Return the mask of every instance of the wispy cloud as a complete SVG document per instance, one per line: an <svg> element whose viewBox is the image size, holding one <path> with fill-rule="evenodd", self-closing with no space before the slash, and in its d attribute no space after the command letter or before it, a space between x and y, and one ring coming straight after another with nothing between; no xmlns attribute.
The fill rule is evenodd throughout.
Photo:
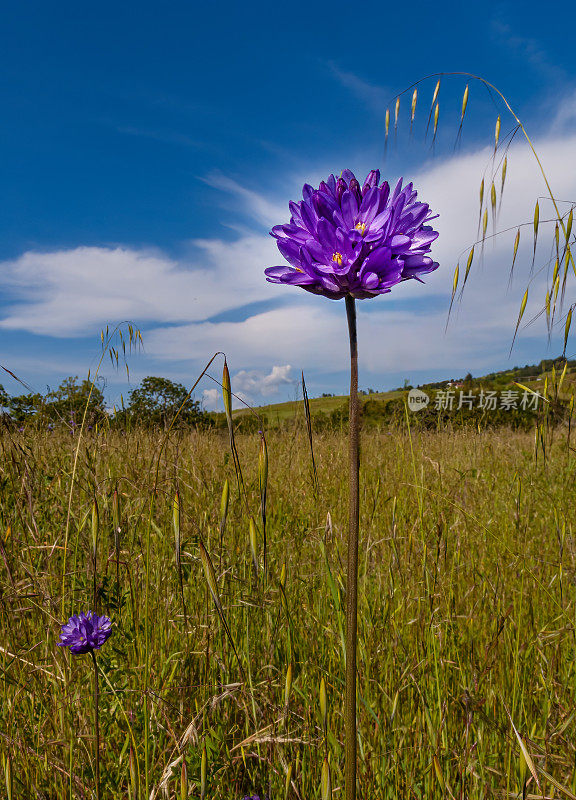
<svg viewBox="0 0 576 800"><path fill-rule="evenodd" d="M490 21L495 41L505 48L507 53L515 54L524 64L528 64L543 77L553 82L565 81L567 77L564 70L551 60L550 56L539 41L534 37L524 36L515 31L513 27L500 16L496 16Z"/></svg>
<svg viewBox="0 0 576 800"><path fill-rule="evenodd" d="M175 131L149 129L128 125L116 126L116 131L121 134L129 136L151 139L165 144L176 145L201 149L205 149L205 143L195 139L187 134Z"/></svg>
<svg viewBox="0 0 576 800"><path fill-rule="evenodd" d="M244 210L254 219L267 227L272 227L289 215L286 203L278 203L250 189L229 177L218 172L214 172L203 179L205 183L230 195L241 200Z"/></svg>
<svg viewBox="0 0 576 800"><path fill-rule="evenodd" d="M335 62L329 60L326 64L331 74L344 88L348 90L371 111L381 116L385 115L386 105L390 100L392 93L384 87L369 82L352 72L344 70L338 66Z"/></svg>

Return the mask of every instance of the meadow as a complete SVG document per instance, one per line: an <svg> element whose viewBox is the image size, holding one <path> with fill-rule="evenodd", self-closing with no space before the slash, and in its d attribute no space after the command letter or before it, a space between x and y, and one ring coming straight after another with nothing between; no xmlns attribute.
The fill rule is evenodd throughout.
<svg viewBox="0 0 576 800"><path fill-rule="evenodd" d="M347 443L345 433L326 430L315 435L316 491L304 419L268 434L267 567L265 574L258 471L259 435L242 434L236 439L246 492L239 489L226 432L220 430L122 431L75 432L4 429L1 435L0 493L0 701L1 797L49 800L94 797L94 734L91 660L57 647L60 626L71 613L95 608L111 617L115 633L97 654L100 677L100 763L102 798L196 797L232 800L256 793L273 798L321 798L321 767L327 757L333 798L343 796L344 572L347 519ZM573 529L575 460L563 429L550 432L545 454L535 451L534 433L501 429L486 431L364 430L362 438L358 672L359 712L359 796L362 800L566 796L576 791L575 547ZM201 541L213 564L222 613L214 603L201 553ZM518 735L540 773L537 786L522 755ZM222 519L221 498L226 479L231 490L226 520ZM179 493L179 524L174 517L175 491Z"/></svg>

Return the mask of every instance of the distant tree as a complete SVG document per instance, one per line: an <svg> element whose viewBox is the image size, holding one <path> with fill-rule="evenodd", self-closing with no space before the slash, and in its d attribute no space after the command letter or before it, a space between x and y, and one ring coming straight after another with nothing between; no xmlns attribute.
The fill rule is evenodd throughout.
<svg viewBox="0 0 576 800"><path fill-rule="evenodd" d="M8 408L9 400L10 399L2 384L0 384L0 415L6 409Z"/></svg>
<svg viewBox="0 0 576 800"><path fill-rule="evenodd" d="M130 393L128 412L133 421L146 425L159 425L164 427L169 425L180 408L178 419L186 424L197 425L204 423L207 419L207 414L202 411L199 403L188 396L188 391L182 384L176 383L166 378L149 376L143 379L140 385Z"/></svg>
<svg viewBox="0 0 576 800"><path fill-rule="evenodd" d="M78 376L68 376L57 389L48 393L45 398L44 413L51 421L69 424L81 424L86 409L86 422L90 425L102 421L106 415L103 391L96 385L85 379L78 383Z"/></svg>
<svg viewBox="0 0 576 800"><path fill-rule="evenodd" d="M8 398L7 404L9 415L14 422L21 424L34 418L40 415L44 406L44 399L41 394L35 393L28 393L30 394L21 395Z"/></svg>

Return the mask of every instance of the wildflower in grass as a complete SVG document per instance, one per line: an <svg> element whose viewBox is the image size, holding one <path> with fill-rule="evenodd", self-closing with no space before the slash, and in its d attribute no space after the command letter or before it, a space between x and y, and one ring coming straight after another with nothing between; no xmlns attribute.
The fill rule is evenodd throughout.
<svg viewBox="0 0 576 800"><path fill-rule="evenodd" d="M336 300L349 296L358 299L371 298L390 291L395 284L413 278L420 280L420 276L435 270L439 266L428 254L438 233L425 223L435 218L426 203L417 201L417 193L410 182L403 189L401 178L392 193L386 181L380 183L380 170L371 170L362 188L351 170L344 170L339 178L332 175L316 189L307 184L303 187L303 200L298 203L290 203L291 217L289 224L275 226L270 233L276 238L278 249L290 265L274 266L265 270L268 281L299 286L308 291Z"/></svg>
<svg viewBox="0 0 576 800"><path fill-rule="evenodd" d="M258 795L254 795L250 796L244 796L243 800L260 800L260 796ZM271 799L267 795L262 798L262 800L269 800Z"/></svg>
<svg viewBox="0 0 576 800"><path fill-rule="evenodd" d="M89 610L87 613L82 612L69 618L68 622L62 626L58 646L69 647L71 653L77 655L90 653L92 659L94 680L93 700L94 704L95 750L95 776L96 800L100 800L100 767L99 684L99 677L95 651L100 649L112 633L111 626L111 620L105 616L100 616Z"/></svg>
<svg viewBox="0 0 576 800"><path fill-rule="evenodd" d="M338 178L331 175L316 188L304 184L302 201L290 204L291 218L289 223L274 227L271 233L288 265L270 267L265 270L268 282L293 285L333 300L345 299L350 345L349 462L350 466L349 525L347 553L346 627L345 766L345 799L356 799L357 738L356 715L357 586L359 525L359 421L356 299L366 299L390 292L394 285L409 279L421 281L421 277L440 266L429 255L432 243L439 235L427 223L434 219L427 204L417 201L417 193L410 182L403 188L401 179L392 192L387 181L380 183L380 170L371 170L362 187L351 170L344 170Z"/></svg>
<svg viewBox="0 0 576 800"><path fill-rule="evenodd" d="M87 613L82 612L78 615L73 615L62 627L58 646L70 648L71 653L78 655L100 649L111 634L111 620L105 616L99 616L89 610Z"/></svg>

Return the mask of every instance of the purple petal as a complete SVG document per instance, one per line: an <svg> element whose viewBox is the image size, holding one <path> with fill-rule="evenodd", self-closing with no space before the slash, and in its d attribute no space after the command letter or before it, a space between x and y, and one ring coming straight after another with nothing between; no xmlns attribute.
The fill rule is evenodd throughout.
<svg viewBox="0 0 576 800"><path fill-rule="evenodd" d="M342 216L346 225L350 229L354 227L358 210L358 204L354 195L349 191L345 191L342 197L341 202Z"/></svg>

